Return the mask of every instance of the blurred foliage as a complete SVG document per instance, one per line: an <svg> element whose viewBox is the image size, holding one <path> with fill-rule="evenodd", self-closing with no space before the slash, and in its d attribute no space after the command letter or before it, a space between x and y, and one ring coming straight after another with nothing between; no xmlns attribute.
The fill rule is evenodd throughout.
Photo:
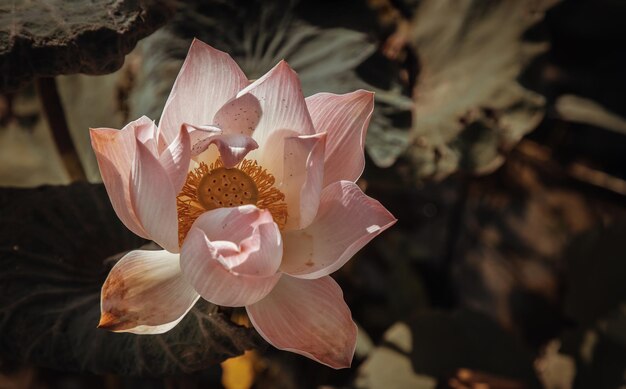
<svg viewBox="0 0 626 389"><path fill-rule="evenodd" d="M626 134L626 120L615 113L608 110L596 102L588 99L573 95L561 95L555 103L555 108L560 117L565 120L571 122L579 122L615 131L622 134Z"/></svg>
<svg viewBox="0 0 626 389"><path fill-rule="evenodd" d="M434 389L438 382L430 376L415 373L408 357L413 349L413 340L411 330L405 323L399 322L390 327L384 334L382 344L372 351L368 359L360 366L358 376L355 382L357 388L385 389L390 387L424 389Z"/></svg>
<svg viewBox="0 0 626 389"><path fill-rule="evenodd" d="M356 386L360 388L404 388L429 389L437 387L437 382L444 384L456 380L470 380L469 374L474 375L474 381L488 383L494 381L507 382L511 388L536 388L540 387L532 366L532 355L520 342L504 331L493 321L485 315L467 311L460 311L452 313L429 313L416 316L408 323L395 323L385 334L381 343L359 369ZM465 368L459 372L459 367Z"/></svg>
<svg viewBox="0 0 626 389"><path fill-rule="evenodd" d="M569 246L565 252L567 263L567 276L568 290L564 297L564 309L567 316L574 320L576 326L564 334L564 351L576 359L579 373L576 377L574 388L585 388L593 386L604 388L618 387L625 384L626 379L624 375L626 364L626 289L623 284L626 277L626 264L622 247L626 229L626 224L623 220L607 227L589 231L581 236Z"/></svg>
<svg viewBox="0 0 626 389"><path fill-rule="evenodd" d="M626 222L622 221L603 228L598 228L578 237L564 253L567 260L567 283L571 286L564 297L564 308L567 316L584 325L588 325L618 309L620 305L626 303L626 288L624 284L626 277L626 262L624 262L623 240L626 235ZM622 342L626 347L626 342Z"/></svg>
<svg viewBox="0 0 626 389"><path fill-rule="evenodd" d="M66 184L70 183L68 173L64 170L61 159L54 144L53 139L46 122L41 113L41 108L35 96L34 88L26 88L14 96L0 96L0 185L7 186L33 187L43 184Z"/></svg>
<svg viewBox="0 0 626 389"><path fill-rule="evenodd" d="M433 313L426 315L419 315L409 325L414 338L410 357L415 371L436 376L448 376L453 374L459 366L483 371L521 381L530 388L539 386L532 367L532 358L530 353L520 342L505 331L494 321L480 313L464 311L449 313Z"/></svg>
<svg viewBox="0 0 626 389"><path fill-rule="evenodd" d="M555 0L526 2L477 0L462 2L433 0L419 2L407 34L407 43L416 53L419 69L413 92L414 105L412 131L408 134L410 145L406 152L413 164L418 177L444 177L459 169L477 173L491 172L504 161L502 153L514 146L522 136L535 128L543 117L545 101L541 96L522 87L517 79L531 59L549 46L544 42L532 42L525 39L524 34L528 29L542 19L545 10L556 4Z"/></svg>

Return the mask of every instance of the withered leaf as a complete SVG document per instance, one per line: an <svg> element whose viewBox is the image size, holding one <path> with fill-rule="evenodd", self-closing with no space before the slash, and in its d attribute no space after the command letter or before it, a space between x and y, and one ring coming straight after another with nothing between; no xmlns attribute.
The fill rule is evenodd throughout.
<svg viewBox="0 0 626 389"><path fill-rule="evenodd" d="M46 0L31 1L20 0L0 2L0 91L8 91L15 90L36 76L53 76L63 74L83 73L95 75L110 73L120 68L124 61L124 56L131 51L139 40L150 34L165 23L174 11L170 0L137 1L115 0L80 1Z"/></svg>
<svg viewBox="0 0 626 389"><path fill-rule="evenodd" d="M453 0L426 0L417 2L406 43L415 53L419 70L413 92L412 129L405 132L405 148L390 146L398 140L389 137L389 129L382 133L372 133L367 148L378 166L390 166L401 154L411 159L417 178L429 177L442 178L460 169L474 173L488 173L503 163L502 151L512 147L527 133L535 128L544 116L545 98L521 86L518 78L530 60L548 47L546 42L528 42L523 34L542 19L545 11L558 1L544 0L528 2L477 0L467 1L461 5ZM376 150L387 148L391 152L381 153Z"/></svg>

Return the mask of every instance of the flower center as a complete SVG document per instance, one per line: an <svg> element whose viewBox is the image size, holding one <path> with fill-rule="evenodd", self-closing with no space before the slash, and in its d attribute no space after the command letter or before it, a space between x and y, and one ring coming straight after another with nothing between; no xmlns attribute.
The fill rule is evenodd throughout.
<svg viewBox="0 0 626 389"><path fill-rule="evenodd" d="M258 189L253 179L241 170L237 169L228 169L224 167L220 167L211 171L202 178L198 186L197 191L198 201L203 205L206 210L210 210L222 207L230 207L248 204L256 204L258 199Z"/></svg>
<svg viewBox="0 0 626 389"><path fill-rule="evenodd" d="M235 207L247 204L251 204L263 209L269 210L275 222L281 229L285 226L288 214L284 194L274 187L275 178L255 161L245 159L232 169L224 167L222 161L219 159L209 166L202 162L192 171L188 174L187 179L177 198L179 243L182 243L193 223L203 212L225 207Z"/></svg>

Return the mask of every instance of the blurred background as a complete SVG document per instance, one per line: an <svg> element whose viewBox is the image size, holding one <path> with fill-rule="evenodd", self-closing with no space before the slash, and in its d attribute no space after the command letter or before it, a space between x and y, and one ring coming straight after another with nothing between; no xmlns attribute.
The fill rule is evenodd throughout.
<svg viewBox="0 0 626 389"><path fill-rule="evenodd" d="M391 388L560 389L626 388L626 13L626 2L618 0L213 0L198 1L96 0L0 1L0 389L12 388ZM157 120L193 37L231 54L251 80L259 77L283 58L298 72L306 96L322 91L342 93L361 88L376 91L376 106L366 140L367 167L359 185L397 216L399 222L366 247L335 275L361 331L352 368L337 371L267 345L242 319L242 312L199 303L179 326L165 335L142 337L97 330L100 287L117 254L146 244L119 223L106 196L89 142L89 127L119 127L143 115Z"/></svg>

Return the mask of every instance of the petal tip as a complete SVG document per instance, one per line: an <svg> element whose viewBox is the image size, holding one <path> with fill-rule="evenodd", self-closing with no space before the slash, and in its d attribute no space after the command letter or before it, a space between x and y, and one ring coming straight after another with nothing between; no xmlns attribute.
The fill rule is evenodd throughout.
<svg viewBox="0 0 626 389"><path fill-rule="evenodd" d="M321 355L318 357L313 356L313 359L327 366L336 370L350 368L352 364L354 354L354 350L352 353L348 353L336 355L326 355L328 356Z"/></svg>
<svg viewBox="0 0 626 389"><path fill-rule="evenodd" d="M382 229L381 232L386 230L388 229L398 222L398 218L395 217L384 205L380 204L381 208L382 206L383 212L387 215L385 215L388 219L385 224L382 225Z"/></svg>
<svg viewBox="0 0 626 389"><path fill-rule="evenodd" d="M354 92L354 93L360 95L366 96L372 98L372 100L375 96L375 93L376 92L363 89L359 89Z"/></svg>
<svg viewBox="0 0 626 389"><path fill-rule="evenodd" d="M113 331L119 330L124 325L120 321L118 317L109 312L102 312L97 328Z"/></svg>
<svg viewBox="0 0 626 389"><path fill-rule="evenodd" d="M136 163L139 163L143 158L147 158L147 155L149 155L157 161L156 157L153 153L140 139L136 138L135 139L135 144L137 152L135 159L137 159Z"/></svg>
<svg viewBox="0 0 626 389"><path fill-rule="evenodd" d="M285 59L283 59L279 61L279 62L275 67L276 70L279 71L288 71L297 76L297 72L293 69Z"/></svg>
<svg viewBox="0 0 626 389"><path fill-rule="evenodd" d="M225 56L232 58L229 54L223 51L219 50L203 41L199 39L194 37L190 46L188 55L192 53L195 50L205 50L212 55L216 55Z"/></svg>
<svg viewBox="0 0 626 389"><path fill-rule="evenodd" d="M350 368L352 364L352 357L348 358L350 359L339 359L336 361L334 361L330 364L327 365L332 368L337 370L341 369Z"/></svg>
<svg viewBox="0 0 626 389"><path fill-rule="evenodd" d="M99 141L114 140L116 136L121 130L117 130L108 128L89 128L90 138L92 143L95 141Z"/></svg>
<svg viewBox="0 0 626 389"><path fill-rule="evenodd" d="M203 41L195 37L192 40L189 51L190 51L195 48L209 49L213 49L216 50L214 48Z"/></svg>
<svg viewBox="0 0 626 389"><path fill-rule="evenodd" d="M357 339L358 328L355 322L351 319L351 329L352 329L350 338L346 348L347 352L342 353L335 355L331 358L325 361L320 361L333 369L342 369L351 367L356 349L356 345Z"/></svg>

